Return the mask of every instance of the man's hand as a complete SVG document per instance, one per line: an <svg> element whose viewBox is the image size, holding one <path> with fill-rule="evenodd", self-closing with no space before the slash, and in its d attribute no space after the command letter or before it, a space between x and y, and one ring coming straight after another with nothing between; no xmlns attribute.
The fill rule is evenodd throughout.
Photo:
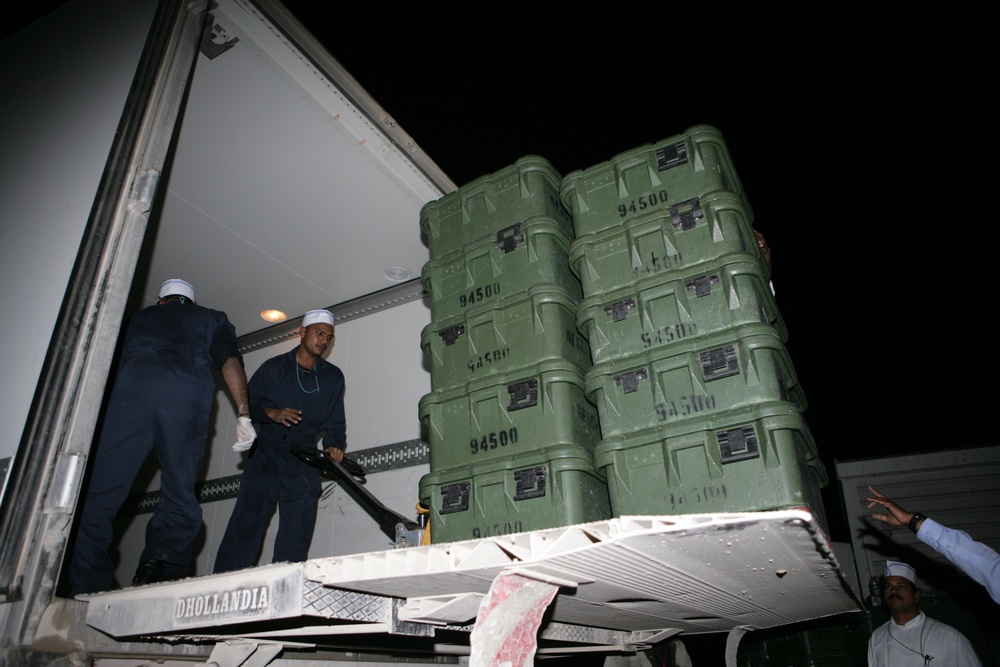
<svg viewBox="0 0 1000 667"><path fill-rule="evenodd" d="M754 233L761 251L769 268L772 268L771 249L762 233L754 228Z"/></svg>
<svg viewBox="0 0 1000 667"><path fill-rule="evenodd" d="M889 513L880 513L872 514L872 518L879 520L896 527L907 526L914 515L906 510L884 496L872 486L867 487L874 496L868 498L868 510L876 505L880 505L886 509Z"/></svg>
<svg viewBox="0 0 1000 667"><path fill-rule="evenodd" d="M251 448L256 438L256 432L249 417L242 416L238 417L237 428L237 441L233 446L233 450L237 452L245 451Z"/></svg>
<svg viewBox="0 0 1000 667"><path fill-rule="evenodd" d="M274 408L265 408L265 412L272 421L286 427L290 427L298 424L301 420L302 411L293 408L287 407L282 409Z"/></svg>
<svg viewBox="0 0 1000 667"><path fill-rule="evenodd" d="M324 450L332 461L340 463L344 457L344 450L336 447L329 447Z"/></svg>

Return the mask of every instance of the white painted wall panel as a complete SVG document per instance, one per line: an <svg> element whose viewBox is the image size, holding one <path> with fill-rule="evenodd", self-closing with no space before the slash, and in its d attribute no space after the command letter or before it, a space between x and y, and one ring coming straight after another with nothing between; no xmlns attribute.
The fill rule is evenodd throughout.
<svg viewBox="0 0 1000 667"><path fill-rule="evenodd" d="M0 418L6 426L0 439L0 459L15 454L53 329L112 142L156 6L156 0L77 0L0 44L0 80L4 101L0 106L0 251L0 313L0 366L5 374L0 396Z"/></svg>

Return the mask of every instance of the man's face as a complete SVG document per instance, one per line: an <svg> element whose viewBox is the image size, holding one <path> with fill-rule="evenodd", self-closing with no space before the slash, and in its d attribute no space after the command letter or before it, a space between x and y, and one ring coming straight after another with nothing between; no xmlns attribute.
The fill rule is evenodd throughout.
<svg viewBox="0 0 1000 667"><path fill-rule="evenodd" d="M916 611L919 598L919 593L913 583L901 576L884 576L882 594L884 603L890 612L909 612Z"/></svg>
<svg viewBox="0 0 1000 667"><path fill-rule="evenodd" d="M311 354L318 357L323 355L327 349L334 345L334 327L325 323L317 323L305 328L301 330L301 345Z"/></svg>

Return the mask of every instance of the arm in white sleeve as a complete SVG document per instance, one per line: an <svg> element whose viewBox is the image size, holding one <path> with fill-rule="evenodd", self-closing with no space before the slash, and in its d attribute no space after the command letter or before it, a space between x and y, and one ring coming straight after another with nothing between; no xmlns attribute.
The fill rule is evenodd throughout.
<svg viewBox="0 0 1000 667"><path fill-rule="evenodd" d="M1000 555L987 545L975 541L965 532L943 526L932 519L926 518L921 524L917 535L919 539L939 552L964 572L987 589L994 601L1000 604Z"/></svg>

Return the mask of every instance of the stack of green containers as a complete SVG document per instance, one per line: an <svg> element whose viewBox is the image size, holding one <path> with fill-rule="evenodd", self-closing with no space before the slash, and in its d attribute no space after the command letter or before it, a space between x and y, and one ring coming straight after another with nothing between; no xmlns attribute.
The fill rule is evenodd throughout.
<svg viewBox="0 0 1000 667"><path fill-rule="evenodd" d="M584 291L577 318L578 329L589 342L593 364L585 376L585 394L598 408L602 437L594 452L594 468L606 478L613 515L752 511L805 507L824 520L820 490L828 481L803 415L807 403L786 348L787 332L770 288L770 270L754 237L752 213L720 131L702 124L675 136L619 154L608 161L565 176L559 196L573 219L575 237L567 258Z"/></svg>
<svg viewBox="0 0 1000 667"><path fill-rule="evenodd" d="M592 366L590 345L575 323L583 293L581 283L570 267L569 254L574 238L574 223L560 200L561 177L546 159L527 155L506 168L480 178L421 208L420 223L432 256L422 271L423 285L430 297L432 321L421 333L421 346L430 360L432 391L420 400L419 415L429 434L431 471L419 481L419 500L430 509L431 541L439 543L568 525L611 517L610 501L604 478L594 470L593 451L601 436L598 412L586 394L585 375Z"/></svg>

